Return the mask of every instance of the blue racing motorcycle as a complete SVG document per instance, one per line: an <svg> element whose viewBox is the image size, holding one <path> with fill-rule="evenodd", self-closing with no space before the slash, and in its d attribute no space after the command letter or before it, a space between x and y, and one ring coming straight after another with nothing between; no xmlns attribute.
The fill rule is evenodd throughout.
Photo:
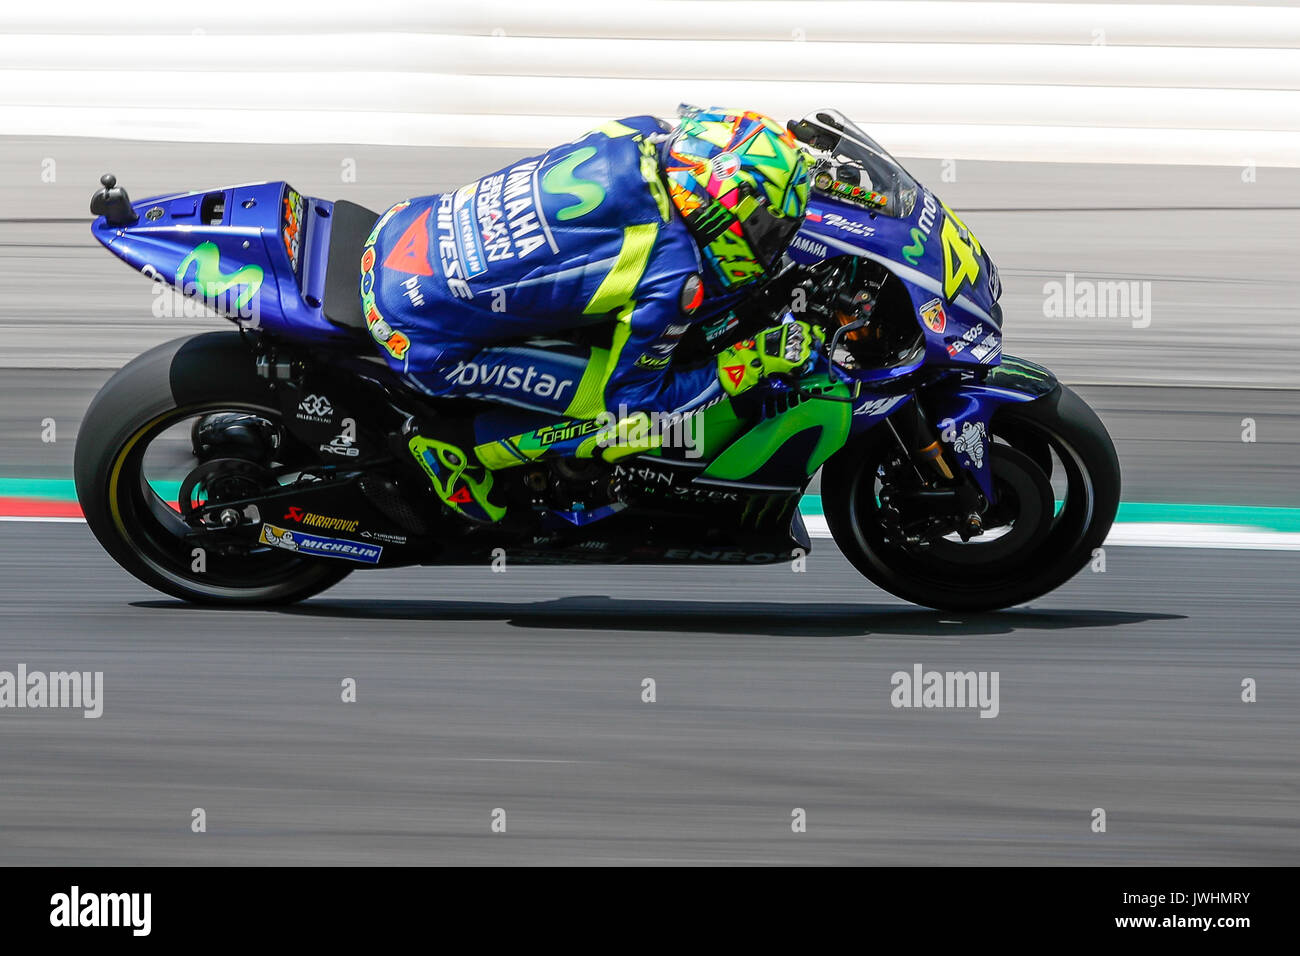
<svg viewBox="0 0 1300 956"><path fill-rule="evenodd" d="M109 174L91 200L94 238L169 293L190 296L235 321L237 328L165 343L132 361L107 382L86 413L75 454L76 490L91 530L117 562L147 584L186 600L235 604L287 603L318 593L356 569L505 561L547 564L766 564L792 560L812 548L799 503L818 471L826 524L839 548L866 577L900 598L936 608L978 612L1026 602L1055 588L1079 570L1105 538L1119 505L1120 473L1111 439L1088 405L1040 365L1004 354L999 275L986 250L959 217L842 114L825 109L788 125L813 158L810 210L780 272L743 304L686 333L674 361L702 359L790 314L824 328L827 345L801 372L631 435L625 422L557 421L523 409L428 397L409 388L378 356L361 304L358 262L379 215L356 204L304 196L282 181L132 200ZM478 443L509 448L494 477L511 505L505 522L475 526L446 510L405 448L404 429L440 416L468 418ZM585 457L542 454L579 436L607 439Z"/></svg>

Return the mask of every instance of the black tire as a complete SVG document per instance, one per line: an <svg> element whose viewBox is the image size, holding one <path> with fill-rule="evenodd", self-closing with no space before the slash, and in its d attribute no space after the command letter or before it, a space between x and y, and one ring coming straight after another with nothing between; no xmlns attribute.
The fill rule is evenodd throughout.
<svg viewBox="0 0 1300 956"><path fill-rule="evenodd" d="M208 333L165 343L136 358L110 378L87 409L77 440L74 467L77 495L90 530L118 564L141 581L165 593L191 602L233 605L268 605L295 602L327 589L352 572L349 566L285 552L238 560L212 555L204 572L192 571L189 547L167 533L183 531L181 517L163 512L140 480L140 463L149 438L179 420L211 410L244 410L278 420L280 412L266 381L256 375L252 354L238 332Z"/></svg>
<svg viewBox="0 0 1300 956"><path fill-rule="evenodd" d="M825 465L821 487L828 525L838 547L862 574L885 590L908 601L941 610L971 612L995 610L1021 604L1052 591L1078 572L1107 537L1120 500L1120 468L1112 441L1100 420L1079 396L1063 386L1041 399L1001 407L992 420L994 465L1033 498L1047 477L1042 471L1048 445L1058 453L1069 486L1064 502L1054 514L1049 503L1046 525L1026 506L1030 530L1024 533L1023 545L1012 551L994 549L980 553L980 538L967 545L941 541L927 548L888 541L875 510L880 508L873 489L878 465L893 440L886 429L877 429L859 445L844 449Z"/></svg>

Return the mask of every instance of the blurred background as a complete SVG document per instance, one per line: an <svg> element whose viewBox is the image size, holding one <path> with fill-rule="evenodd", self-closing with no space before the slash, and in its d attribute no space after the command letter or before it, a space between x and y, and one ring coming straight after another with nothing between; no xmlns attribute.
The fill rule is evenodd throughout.
<svg viewBox="0 0 1300 956"><path fill-rule="evenodd" d="M618 116L672 113L680 101L754 108L785 120L831 105L856 120L968 220L1001 267L1011 349L1056 367L1071 380L1097 383L1286 386L1297 384L1300 326L1294 319L1300 186L1300 9L1272 6L737 0L454 4L409 2L225 3L217 15L194 15L161 0L116 5L68 2L7 8L0 23L0 119L7 134L0 175L7 257L0 349L15 366L49 364L49 346L28 336L31 321L66 340L61 365L110 367L190 325L142 322L138 303L153 298L125 269L84 242L87 198L101 172L111 169L134 197L260 179L288 179L304 192L385 207L403 197L443 190ZM1136 328L1132 316L1047 317L1043 287L1069 273L1078 281L1150 282L1149 325ZM17 283L36 280L45 294L33 301Z"/></svg>
<svg viewBox="0 0 1300 956"><path fill-rule="evenodd" d="M265 617L182 611L121 574L77 526L0 524L0 580L11 635L5 658L117 664L120 723L93 746L48 723L34 736L0 719L0 746L25 766L0 799L0 861L32 858L180 861L191 851L147 822L218 792L235 827L212 860L425 862L420 846L401 838L427 789L442 793L439 819L418 829L458 859L959 862L1254 862L1294 859L1296 768L1285 757L1300 721L1294 624L1300 466L1300 9L1292 5L780 0L291 3L55 2L4 7L0 26L0 502L68 502L73 444L81 412L110 372L155 343L227 322L154 315L152 286L89 239L87 204L101 174L111 170L133 197L283 178L304 193L383 209L401 198L446 190L617 116L672 113L680 102L757 109L783 120L833 106L859 123L970 224L1001 270L1007 351L1047 365L1097 407L1121 452L1128 547L1027 611L976 621L906 609L865 587L826 540L803 584L785 570L622 573L576 583L559 571L514 571L507 611L502 583L476 571L355 576L307 612ZM922 726L884 704L889 673L920 656L1008 671L1019 696L998 720ZM553 830L509 851L456 841L506 793ZM680 711L647 732L622 699L648 672L673 675ZM377 708L362 727L317 702L348 668L365 670ZM795 850L779 844L791 800L818 803L825 830ZM1124 807L1130 828L1105 846L1074 818L1105 799ZM1292 688L1242 719L1235 688L1244 673L1267 674ZM100 796L71 795L56 783L63 767L100 767ZM1249 532L1250 546L1207 550L1204 527ZM365 771L340 790L329 767L353 760ZM186 746L198 739L217 754L209 767ZM264 634L282 641L268 671ZM759 579L764 603L743 602Z"/></svg>

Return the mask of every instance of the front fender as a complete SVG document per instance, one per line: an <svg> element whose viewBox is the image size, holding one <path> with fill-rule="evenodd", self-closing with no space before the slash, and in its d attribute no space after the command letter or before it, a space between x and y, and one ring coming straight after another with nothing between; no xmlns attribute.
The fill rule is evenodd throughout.
<svg viewBox="0 0 1300 956"><path fill-rule="evenodd" d="M921 401L925 415L951 453L951 460L970 473L987 500L994 501L989 454L985 453L991 441L990 421L997 410L1004 405L1031 402L1047 397L1060 388L1060 383L1046 367L1012 356L1004 356L1001 363L974 380L959 378L948 379L924 392Z"/></svg>
<svg viewBox="0 0 1300 956"><path fill-rule="evenodd" d="M1060 383L1052 372L1043 366L1015 356L1004 355L998 365L990 367L982 376L981 383L987 386L1013 392L1018 392L1028 396L1030 400L1047 396L1060 387Z"/></svg>

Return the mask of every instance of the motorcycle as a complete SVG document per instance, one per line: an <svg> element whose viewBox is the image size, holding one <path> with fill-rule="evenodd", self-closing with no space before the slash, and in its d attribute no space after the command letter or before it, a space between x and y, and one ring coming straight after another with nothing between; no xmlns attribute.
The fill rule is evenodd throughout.
<svg viewBox="0 0 1300 956"><path fill-rule="evenodd" d="M972 613L1021 604L1055 589L1078 571L1107 537L1119 503L1120 473L1112 441L1091 408L1044 367L1003 353L999 272L969 227L865 133L836 110L822 110L787 125L812 156L809 212L777 275L743 304L685 333L674 361L704 358L793 314L824 329L827 344L796 377L776 378L652 430L608 422L543 420L525 408L429 397L412 387L377 354L375 341L400 350L403 335L363 308L361 253L381 216L355 203L305 196L281 181L156 197L135 204L109 174L91 200L93 237L141 273L234 319L237 328L174 340L137 357L108 380L85 414L74 457L77 493L89 527L112 558L141 581L187 601L247 605L293 602L323 591L355 570L415 565L530 564L767 564L793 561L813 549L800 503L818 471L826 525L838 548L867 579L907 602ZM468 417L479 441L509 450L493 477L511 507L497 525L473 525L442 505L405 446L404 429L441 416ZM590 439L600 439L595 455L542 454Z"/></svg>

